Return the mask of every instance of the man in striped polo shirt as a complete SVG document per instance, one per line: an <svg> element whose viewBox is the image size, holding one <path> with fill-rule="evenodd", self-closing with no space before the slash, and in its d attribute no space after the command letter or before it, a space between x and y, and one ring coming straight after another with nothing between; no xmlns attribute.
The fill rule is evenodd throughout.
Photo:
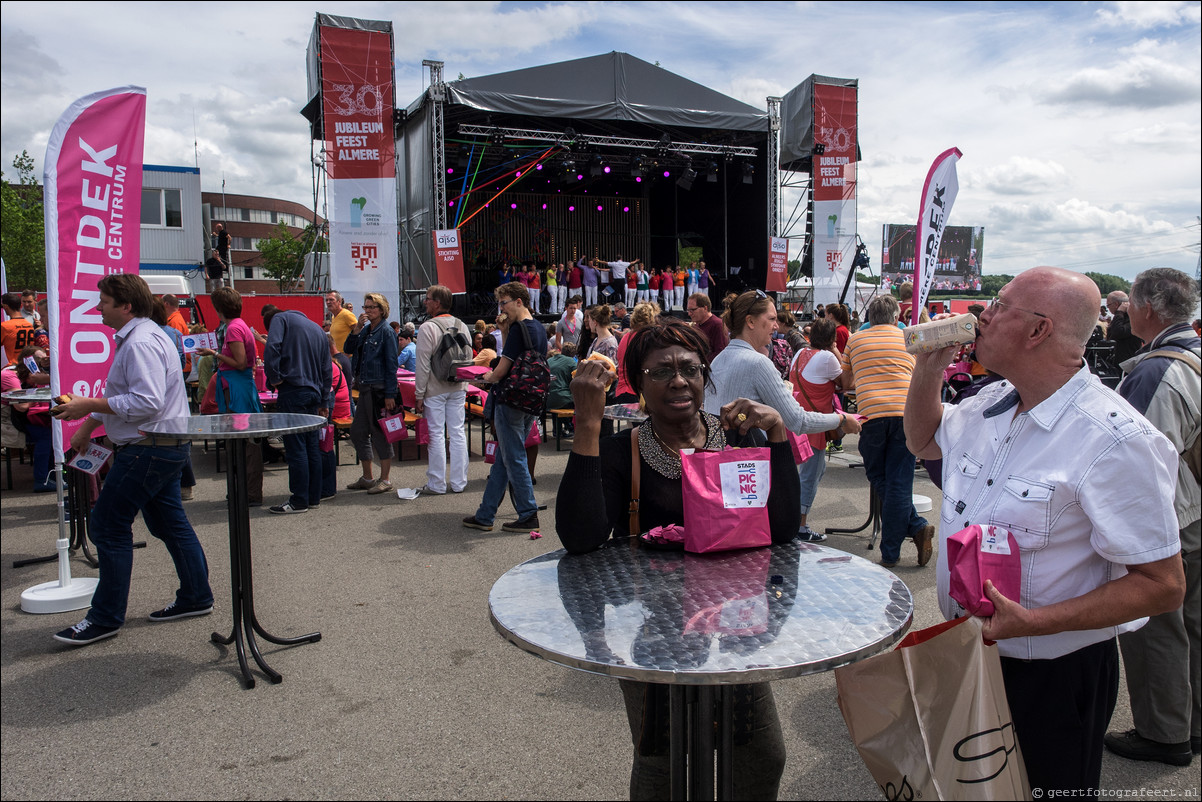
<svg viewBox="0 0 1202 802"><path fill-rule="evenodd" d="M844 391L855 390L858 412L866 417L859 436L859 448L867 476L882 504L881 565L890 569L898 563L902 543L908 538L913 538L918 552L917 564L924 567L931 558L935 529L915 511L912 497L915 456L907 449L902 417L915 360L906 350L902 332L897 326L900 309L897 301L890 295L874 297L867 309L869 328L851 335L842 356L842 380Z"/></svg>

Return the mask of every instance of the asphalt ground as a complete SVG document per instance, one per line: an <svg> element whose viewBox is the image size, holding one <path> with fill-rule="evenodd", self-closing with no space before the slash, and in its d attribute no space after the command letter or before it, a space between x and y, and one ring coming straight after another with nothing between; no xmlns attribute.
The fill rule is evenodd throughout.
<svg viewBox="0 0 1202 802"><path fill-rule="evenodd" d="M488 620L487 597L493 582L512 566L556 548L553 500L568 455L544 443L536 468L543 538L502 532L499 525L516 517L506 504L492 533L466 529L459 522L477 508L489 465L473 455L466 493L411 501L344 490L306 515L270 516L266 506L286 500L287 475L281 464L266 469L264 509L252 509L256 609L266 630L283 637L321 631L321 642L288 648L261 642L268 661L285 679L273 686L259 673L256 688L243 689L234 649L212 644L209 634L231 630L225 475L214 473L214 456L193 447L197 497L184 506L206 550L217 603L213 615L155 624L145 617L173 600L177 582L167 551L137 522L134 535L150 544L136 551L127 624L116 637L84 647L61 646L50 635L82 619L84 612L30 615L18 608L22 590L58 577L54 563L12 568L13 561L52 553L57 535L53 496L31 494L30 467L14 463L14 490L2 492L0 567L0 799L620 799L626 797L632 747L616 681L553 665L502 641ZM837 707L832 673L774 683L788 754L781 799L875 799L882 795L855 751ZM868 490L851 435L844 454L832 457L810 517L811 526L855 528L867 518ZM1128 761L1106 754L1102 780L1104 795L1198 799L1198 769ZM918 569L913 544L906 543L895 573L908 584L916 602L914 628L938 624L933 565ZM397 488L424 484L424 462L396 462L391 476ZM865 535L830 536L826 545L872 560ZM941 496L922 471L916 475L915 492L933 498L936 519ZM1124 685L1111 729L1132 727ZM344 449L340 488L360 475ZM70 562L76 576L97 575L78 554Z"/></svg>

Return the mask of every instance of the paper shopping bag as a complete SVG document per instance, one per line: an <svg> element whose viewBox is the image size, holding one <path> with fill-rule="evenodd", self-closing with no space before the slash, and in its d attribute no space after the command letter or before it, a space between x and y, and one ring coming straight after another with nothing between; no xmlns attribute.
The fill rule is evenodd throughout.
<svg viewBox="0 0 1202 802"><path fill-rule="evenodd" d="M484 461L487 464L495 464L498 444L496 440L485 442Z"/></svg>
<svg viewBox="0 0 1202 802"><path fill-rule="evenodd" d="M416 438L418 445L429 445L429 433L427 420L423 417L418 419L416 425Z"/></svg>
<svg viewBox="0 0 1202 802"><path fill-rule="evenodd" d="M408 438L408 430L405 424L405 415L403 411L397 414L379 418L379 424L385 435L388 443L394 443Z"/></svg>
<svg viewBox="0 0 1202 802"><path fill-rule="evenodd" d="M950 573L949 595L971 615L987 617L993 615L995 604L985 595L984 582L990 580L998 591L1011 600L1019 601L1021 588L1021 560L1017 542L1012 533L1003 528L991 525L972 525L947 538L947 556Z"/></svg>
<svg viewBox="0 0 1202 802"><path fill-rule="evenodd" d="M1032 796L1008 706L996 644L985 646L978 618L961 618L908 635L895 650L835 670L839 706L857 749L886 799L959 800L1026 800Z"/></svg>
<svg viewBox="0 0 1202 802"><path fill-rule="evenodd" d="M701 451L682 455L682 490L684 506L685 551L697 553L722 551L770 545L771 539L767 503L771 480L769 448L745 448L714 452Z"/></svg>
<svg viewBox="0 0 1202 802"><path fill-rule="evenodd" d="M319 430L319 447L322 452L327 453L334 451L335 441L335 429L332 424L328 424Z"/></svg>
<svg viewBox="0 0 1202 802"><path fill-rule="evenodd" d="M526 437L524 444L525 447L535 446L541 444L542 440L539 425L539 421L537 418L532 424L531 428Z"/></svg>

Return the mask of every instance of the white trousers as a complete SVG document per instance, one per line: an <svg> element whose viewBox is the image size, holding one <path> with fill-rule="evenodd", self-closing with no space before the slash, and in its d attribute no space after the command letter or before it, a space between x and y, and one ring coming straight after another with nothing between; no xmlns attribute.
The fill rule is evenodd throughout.
<svg viewBox="0 0 1202 802"><path fill-rule="evenodd" d="M428 454L427 485L430 490L437 493L445 493L449 485L452 492L463 492L468 480L468 446L465 427L465 408L466 392L461 390L424 399L424 413L429 435ZM449 438L450 462L448 472L446 443Z"/></svg>
<svg viewBox="0 0 1202 802"><path fill-rule="evenodd" d="M586 308L596 305L598 302L598 286L584 286L584 300Z"/></svg>

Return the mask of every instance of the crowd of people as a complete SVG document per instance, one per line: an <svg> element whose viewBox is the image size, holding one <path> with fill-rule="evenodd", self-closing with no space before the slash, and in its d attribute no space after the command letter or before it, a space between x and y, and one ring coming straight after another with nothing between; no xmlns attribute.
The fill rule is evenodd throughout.
<svg viewBox="0 0 1202 802"><path fill-rule="evenodd" d="M295 311L264 307L262 335L241 319L241 296L228 287L214 289L219 346L186 359L175 332L187 333L175 298L153 299L136 276L102 279L100 311L119 343L105 398L71 397L53 413L67 420L88 418L70 444L78 449L102 422L118 452L95 507L108 517L92 528L101 564L101 587L86 619L54 637L77 646L118 633L129 585L128 526L139 509L175 559L181 591L152 621L205 614L213 607L203 555L184 513L190 470L187 443L158 443L137 433L139 422L187 412L186 376L201 375L216 412L259 410L255 355L262 353L263 382L277 391L276 409L348 421L361 475L346 489L376 495L394 490L390 472L395 452L378 420L406 411L425 421L429 458L419 497L466 491L469 459L465 425L472 385L448 372L447 343L462 342L464 360L487 370L477 380L497 447L480 502L462 526L491 532L507 496L517 516L500 528L525 534L540 529L532 439L545 409L574 409L572 450L557 493L556 530L569 553L589 552L611 539L682 521L681 452L760 444L771 450L772 478L768 507L773 542L825 540L809 521L827 460L847 435L856 435L867 478L881 507L881 566L896 567L908 547L920 568L935 558L939 603L949 618L965 614L948 595L947 537L970 524L996 523L1013 531L1021 552L1025 579L1020 600L985 588L997 611L985 623L985 636L999 642L1006 688L1033 788L1098 788L1103 745L1123 757L1185 765L1199 747L1199 537L1202 515L1197 466L1200 340L1189 324L1198 285L1178 270L1149 270L1137 277L1129 294L1112 294L1110 329L1137 340L1117 394L1102 386L1081 359L1102 307L1096 285L1081 273L1035 268L1013 280L990 305L975 307L979 334L974 347L911 356L903 333L912 299L878 295L864 311L865 323L841 304L828 305L804 327L763 290L728 295L715 313L706 268L656 271L618 258L501 272L494 319L469 325L452 314L452 292L441 284L427 288L421 326L394 320L386 297L367 292L357 317L338 291L327 293L324 326ZM775 798L785 755L769 686L739 689L740 713L760 722L736 777L737 791L758 798ZM272 513L303 514L336 494L336 464L316 431L283 436L290 495ZM47 384L51 355L23 298L8 294L4 339L13 363L4 373L5 387ZM660 690L623 681L635 750L631 794L656 799L667 794L666 754L640 723ZM943 499L938 530L913 507L915 457L939 465ZM1127 667L1135 729L1106 733L1115 702L1120 647ZM646 420L614 436L604 408L615 403L637 403ZM961 359L971 364L971 386L949 404L946 370ZM43 491L48 469L45 431L29 435ZM141 449L171 464L151 481L138 473ZM416 392L408 411L399 396L397 371L411 371ZM261 453L251 472L251 501L262 501ZM641 503L632 505L631 471L641 475ZM554 323L536 320L546 290ZM14 404L28 428L50 427Z"/></svg>
<svg viewBox="0 0 1202 802"><path fill-rule="evenodd" d="M526 287L530 301L529 310L533 316L564 314L570 297L580 296L584 306L589 307L602 303L633 308L637 303L654 302L664 311L684 310L686 297L699 292L708 295L711 288L716 287L716 281L702 260L684 265L649 267L639 258L628 262L619 254L611 261L600 258L582 257L574 263L548 263L542 269L533 261L514 266L504 261L497 270L498 287L515 281Z"/></svg>

